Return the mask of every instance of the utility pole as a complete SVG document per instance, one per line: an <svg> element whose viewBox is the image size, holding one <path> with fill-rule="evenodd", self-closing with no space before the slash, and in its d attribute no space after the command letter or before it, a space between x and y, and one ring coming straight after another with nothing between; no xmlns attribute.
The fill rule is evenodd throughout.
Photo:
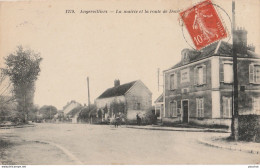
<svg viewBox="0 0 260 168"><path fill-rule="evenodd" d="M89 119L90 117L90 97L89 84L89 77L87 77L87 81L88 95L88 105L89 115Z"/></svg>
<svg viewBox="0 0 260 168"><path fill-rule="evenodd" d="M160 68L158 68L158 74L157 72L158 82L158 91L159 93L159 89L160 85L159 86L160 82L159 84L160 72Z"/></svg>
<svg viewBox="0 0 260 168"><path fill-rule="evenodd" d="M232 22L233 20L232 27L232 34L233 40L232 38L233 44L232 48L233 62L233 91L234 89L233 98L233 103L232 120L231 129L232 133L231 134L232 138L236 141L238 140L238 103L238 84L237 67L237 43L238 39L237 39L235 31L236 31L235 18L235 1L233 0L232 3Z"/></svg>

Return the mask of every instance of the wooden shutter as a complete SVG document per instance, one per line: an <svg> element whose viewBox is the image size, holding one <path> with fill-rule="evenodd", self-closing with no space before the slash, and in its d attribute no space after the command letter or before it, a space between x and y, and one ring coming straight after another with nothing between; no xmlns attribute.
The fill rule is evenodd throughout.
<svg viewBox="0 0 260 168"><path fill-rule="evenodd" d="M224 119L226 117L227 105L227 101L226 97L223 97L223 114L222 115Z"/></svg>
<svg viewBox="0 0 260 168"><path fill-rule="evenodd" d="M177 89L177 73L174 73L174 89Z"/></svg>
<svg viewBox="0 0 260 168"><path fill-rule="evenodd" d="M196 111L197 117L196 115L197 119L199 116L198 112L199 114L199 101L197 97L196 99Z"/></svg>
<svg viewBox="0 0 260 168"><path fill-rule="evenodd" d="M167 90L171 90L171 74L168 74L167 81L168 81Z"/></svg>
<svg viewBox="0 0 260 168"><path fill-rule="evenodd" d="M197 85L198 81L198 68L196 66L194 69L194 76L193 74L194 81L194 85Z"/></svg>
<svg viewBox="0 0 260 168"><path fill-rule="evenodd" d="M249 83L254 83L254 64L250 64L249 67Z"/></svg>
<svg viewBox="0 0 260 168"><path fill-rule="evenodd" d="M224 82L224 64L222 62L220 65L220 72L219 76L220 78L220 82Z"/></svg>
<svg viewBox="0 0 260 168"><path fill-rule="evenodd" d="M208 83L206 82L207 78L206 80L207 76L206 69L206 65L203 65L202 69L203 67L203 84L204 84Z"/></svg>

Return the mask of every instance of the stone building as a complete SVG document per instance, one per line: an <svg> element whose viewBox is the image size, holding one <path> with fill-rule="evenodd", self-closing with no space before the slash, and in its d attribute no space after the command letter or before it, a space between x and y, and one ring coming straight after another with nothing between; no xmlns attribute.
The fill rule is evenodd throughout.
<svg viewBox="0 0 260 168"><path fill-rule="evenodd" d="M221 41L212 44L199 51L189 49L185 49L181 51L182 60L172 67L164 71L164 91L163 95L164 103L164 111L161 115L163 122L181 122L186 123L193 122L198 124L215 125L213 124L230 126L232 114L232 99L233 77L232 45L226 42ZM235 31L237 45L239 46L238 61L238 74L239 96L239 115L254 114L260 115L260 59L259 55L255 53L255 49L253 45L247 46L247 30L239 29Z"/></svg>
<svg viewBox="0 0 260 168"><path fill-rule="evenodd" d="M152 104L152 95L151 91L147 88L141 80L134 81L124 84L120 85L120 81L115 79L114 83L114 87L108 89L101 94L95 101L96 106L98 111L100 111L102 115L102 121L105 121L109 119L114 118L116 114L125 115L124 117L130 122L136 120L136 115L138 114L140 116L144 115L148 110L151 110Z"/></svg>

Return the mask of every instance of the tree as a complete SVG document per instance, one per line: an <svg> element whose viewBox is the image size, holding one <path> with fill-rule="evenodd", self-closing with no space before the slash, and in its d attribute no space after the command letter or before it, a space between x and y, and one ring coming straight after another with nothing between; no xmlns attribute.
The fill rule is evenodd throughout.
<svg viewBox="0 0 260 168"><path fill-rule="evenodd" d="M92 116L91 111L95 110L96 108L96 106L94 105L90 105L90 107L86 106L85 108L85 106L81 108L79 115L79 118L81 121L88 122L90 121L90 117Z"/></svg>
<svg viewBox="0 0 260 168"><path fill-rule="evenodd" d="M42 106L39 110L39 113L43 116L43 120L44 119L50 120L54 118L54 115L56 115L58 111L57 108L51 105L46 105Z"/></svg>
<svg viewBox="0 0 260 168"><path fill-rule="evenodd" d="M7 56L5 59L5 63L6 67L2 69L3 73L8 76L13 86L13 92L16 100L18 104L18 108L17 106L18 111L22 117L22 120L24 123L28 121L27 120L29 112L33 106L33 102L35 87L35 82L37 79L39 75L40 71L40 63L42 60L39 53L33 53L35 52L29 49L25 50L22 46L19 46L16 52Z"/></svg>

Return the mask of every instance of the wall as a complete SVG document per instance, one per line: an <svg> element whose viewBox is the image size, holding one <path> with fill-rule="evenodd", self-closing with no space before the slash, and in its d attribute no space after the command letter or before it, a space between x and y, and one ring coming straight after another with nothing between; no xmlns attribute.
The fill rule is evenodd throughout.
<svg viewBox="0 0 260 168"><path fill-rule="evenodd" d="M190 122L191 123L195 123L197 125L211 126L215 126L216 125L228 127L230 130L231 128L231 119L208 119L200 120L194 119L190 119L189 123Z"/></svg>
<svg viewBox="0 0 260 168"><path fill-rule="evenodd" d="M115 96L117 97L104 98L100 99L96 99L95 103L97 107L97 109L99 109L104 108L107 104L107 107L110 107L110 104L114 102L118 102L117 103L121 102L125 102L125 97L123 96Z"/></svg>
<svg viewBox="0 0 260 168"><path fill-rule="evenodd" d="M136 114L139 114L140 117L143 117L148 110L152 110L152 94L148 88L140 81L137 81L133 87L127 92L125 97L126 97L127 115L127 119L130 120L136 120ZM137 110L136 107L136 103L140 103L140 110Z"/></svg>
<svg viewBox="0 0 260 168"><path fill-rule="evenodd" d="M181 109L181 100L189 100L189 117L192 118L197 118L196 107L196 98L204 98L204 117L207 118L212 118L212 112L211 91L212 86L211 71L211 59L205 59L205 60L190 64L176 69L169 72L165 72L165 115L163 115L163 117L167 117L168 119L173 121L178 120L178 116L172 117L170 117L169 103L172 101L177 101L177 108ZM194 84L194 71L195 67L199 66L203 66L202 65L206 67L205 70L206 81L205 84L201 85ZM174 73L177 74L177 88L174 90L170 90L170 75ZM189 68L189 82L187 82L181 83L181 70ZM188 88L188 92L186 94L183 90L184 88ZM181 121L182 119L182 110L180 110L180 111L181 115Z"/></svg>
<svg viewBox="0 0 260 168"><path fill-rule="evenodd" d="M249 81L249 65L252 63L256 63L260 64L260 60L253 59L247 58L238 58L238 66L237 64L238 70L238 80L239 88L241 85L246 86L246 90L260 90L260 85L250 84ZM222 69L222 67L221 67L224 61L232 61L232 58L228 57L220 57L220 78L223 78L221 73ZM220 82L220 89L232 89L232 84L227 84L221 81Z"/></svg>
<svg viewBox="0 0 260 168"><path fill-rule="evenodd" d="M204 59L206 60L197 63L193 63L189 65L186 65L184 66L168 72L165 72L165 97L173 95L182 94L182 89L184 88L188 88L189 90L189 92L194 92L211 89L211 59ZM206 84L198 86L196 85L194 85L194 69L196 66L200 66L201 65L205 65L206 67ZM177 75L177 88L173 90L170 90L170 75L174 73L178 74ZM189 82L187 82L181 83L181 70L183 70L184 69L189 69Z"/></svg>

